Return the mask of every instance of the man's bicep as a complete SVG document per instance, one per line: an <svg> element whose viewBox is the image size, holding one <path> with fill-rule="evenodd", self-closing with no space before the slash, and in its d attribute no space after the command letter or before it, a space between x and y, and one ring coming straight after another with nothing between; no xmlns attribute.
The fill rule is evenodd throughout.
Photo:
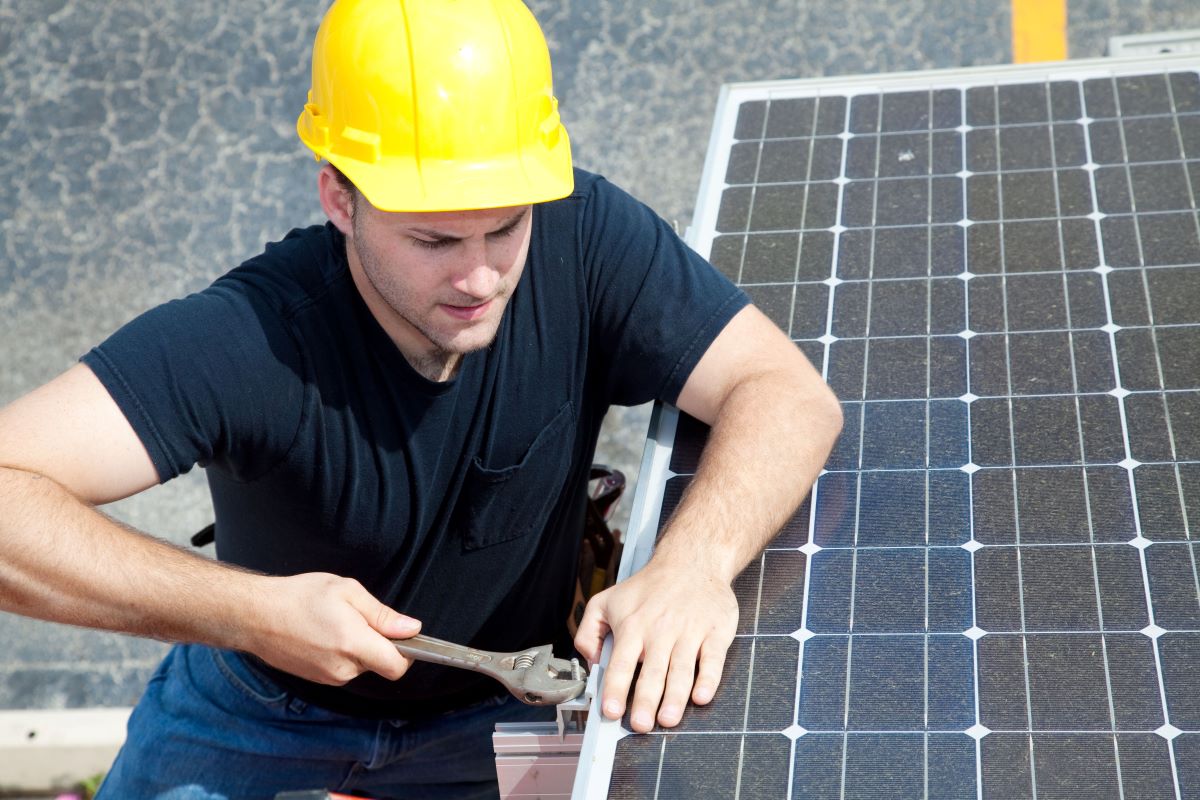
<svg viewBox="0 0 1200 800"><path fill-rule="evenodd" d="M730 320L710 345L687 379L676 403L681 410L709 425L713 424L726 396L739 384L756 376L776 371L785 371L799 382L800 386L817 394L826 392L824 381L796 345L756 307L748 304Z"/></svg>
<svg viewBox="0 0 1200 800"><path fill-rule="evenodd" d="M144 445L105 387L87 365L77 364L59 376L0 410L0 466L21 469L45 475L60 483L77 496L92 504L102 504L132 495L158 483L158 474Z"/></svg>

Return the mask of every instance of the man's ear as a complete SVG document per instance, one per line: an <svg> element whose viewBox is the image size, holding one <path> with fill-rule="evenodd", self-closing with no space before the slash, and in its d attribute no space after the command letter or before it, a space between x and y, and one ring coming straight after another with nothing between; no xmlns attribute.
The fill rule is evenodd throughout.
<svg viewBox="0 0 1200 800"><path fill-rule="evenodd" d="M354 199L351 194L352 190L348 190L335 174L334 169L331 165L327 164L320 169L317 178L319 199L324 211L332 223L346 236L352 236L352 214Z"/></svg>

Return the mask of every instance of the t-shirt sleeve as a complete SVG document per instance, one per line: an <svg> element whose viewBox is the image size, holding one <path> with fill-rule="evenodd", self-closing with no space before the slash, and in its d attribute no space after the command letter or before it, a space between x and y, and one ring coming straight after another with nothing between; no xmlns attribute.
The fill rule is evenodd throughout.
<svg viewBox="0 0 1200 800"><path fill-rule="evenodd" d="M223 465L235 479L251 480L268 471L287 451L296 435L302 407L302 362L293 337L278 311L227 276L202 292L161 305L137 317L81 358L108 390L146 448L163 483L197 465Z"/></svg>
<svg viewBox="0 0 1200 800"><path fill-rule="evenodd" d="M656 213L607 181L597 178L582 213L581 247L587 269L593 357L599 356L599 370L608 388L609 402L620 405L633 405L656 399L674 403L696 364L732 317L749 302L748 297L699 255L689 248Z"/></svg>

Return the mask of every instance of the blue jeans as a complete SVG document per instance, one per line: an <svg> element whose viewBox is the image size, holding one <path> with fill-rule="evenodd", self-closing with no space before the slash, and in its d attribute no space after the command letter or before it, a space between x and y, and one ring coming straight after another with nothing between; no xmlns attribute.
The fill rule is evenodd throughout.
<svg viewBox="0 0 1200 800"><path fill-rule="evenodd" d="M97 796L97 800L271 800L277 792L288 790L327 789L383 799L497 798L498 792L490 737L496 723L553 719L554 709L526 706L507 695L418 722L363 719L341 715L309 704L282 688L253 663L237 653L196 645L174 646L155 673L130 719L127 739Z"/></svg>

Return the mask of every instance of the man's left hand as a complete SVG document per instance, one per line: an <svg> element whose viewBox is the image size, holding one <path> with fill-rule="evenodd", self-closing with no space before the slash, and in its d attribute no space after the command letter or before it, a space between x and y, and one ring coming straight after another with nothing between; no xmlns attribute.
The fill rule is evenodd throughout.
<svg viewBox="0 0 1200 800"><path fill-rule="evenodd" d="M663 728L678 725L689 696L698 706L711 702L720 681L726 655L736 632L739 609L728 581L698 571L695 564L668 563L653 559L643 569L626 580L594 596L588 604L574 642L580 653L594 665L599 659L605 636L611 631L615 641L604 679L602 713L612 720L623 715L637 665L642 665L633 693L630 724L635 732L649 732L657 721Z"/></svg>
<svg viewBox="0 0 1200 800"><path fill-rule="evenodd" d="M843 417L839 403L808 359L761 311L747 305L730 320L693 369L678 397L678 409L711 426L697 471L655 545L653 557L640 572L591 598L575 638L576 649L593 663L598 660L606 634L613 633L614 644L604 681L601 713L614 719L623 715L639 660L643 664L632 695L631 729L648 733L656 721L665 728L678 725L689 697L701 706L713 698L737 627L738 605L730 583L758 555L796 510L814 482L840 431Z"/></svg>

